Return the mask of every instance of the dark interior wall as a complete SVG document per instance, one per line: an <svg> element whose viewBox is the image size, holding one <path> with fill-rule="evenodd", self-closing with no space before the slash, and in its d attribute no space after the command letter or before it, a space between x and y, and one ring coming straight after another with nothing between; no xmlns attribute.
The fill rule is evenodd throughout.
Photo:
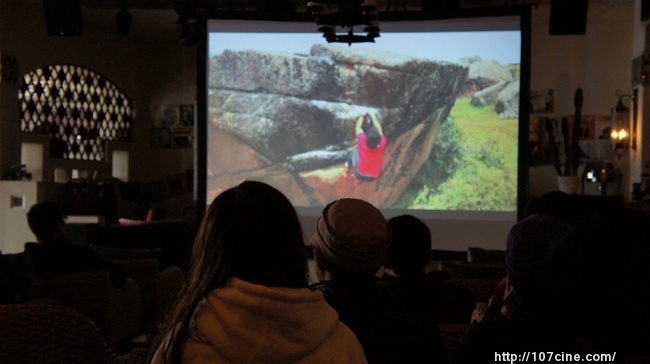
<svg viewBox="0 0 650 364"><path fill-rule="evenodd" d="M192 149L152 149L150 141L151 128L161 124L163 109L184 104L192 104L195 99L195 48L183 47L174 32L174 22L176 15L173 10L148 10L149 15L155 14L153 20L169 26L158 34L146 34L142 22L150 21L133 10L134 18L130 34L121 34L114 27L114 20L118 10L82 8L83 33L79 36L56 36L48 34L46 16L41 1L20 2L9 0L0 0L0 52L17 58L20 74L51 64L71 64L83 66L99 73L114 83L132 99L135 111L131 143L108 143L108 157L113 149L127 150L129 154L129 181L147 181L158 180L193 168ZM0 88L0 141L2 146L0 154L0 172L4 176L11 166L20 162L20 144L26 142L47 143L47 136L21 133L19 129L17 90L18 85L2 82ZM44 159L44 181L48 181L53 168L99 170L102 177L110 177L111 171L110 161L100 162L53 160L46 155ZM191 193L184 197L183 208L192 201Z"/></svg>

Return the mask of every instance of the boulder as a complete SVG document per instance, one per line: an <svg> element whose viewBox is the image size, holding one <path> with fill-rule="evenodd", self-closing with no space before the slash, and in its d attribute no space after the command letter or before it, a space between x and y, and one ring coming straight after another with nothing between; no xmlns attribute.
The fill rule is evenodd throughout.
<svg viewBox="0 0 650 364"><path fill-rule="evenodd" d="M321 206L341 196L363 198L381 208L395 203L429 156L442 124L446 119L468 74L468 67L457 64L420 59L355 46L318 44L313 46L309 54L296 54L256 51L226 51L209 60L208 101L209 130L224 137L218 140L209 132L208 188L210 197L246 178L263 180L279 187L298 206ZM381 175L377 180L368 182L358 181L343 164L356 144L354 129L357 117L370 111L378 115L388 142Z"/></svg>

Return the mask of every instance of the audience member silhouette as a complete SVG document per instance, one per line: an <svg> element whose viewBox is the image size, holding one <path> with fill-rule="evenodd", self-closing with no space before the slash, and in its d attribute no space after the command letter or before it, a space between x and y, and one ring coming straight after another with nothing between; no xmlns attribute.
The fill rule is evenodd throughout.
<svg viewBox="0 0 650 364"><path fill-rule="evenodd" d="M577 338L567 333L553 318L552 312L543 304L544 300L541 296L541 286L549 254L565 239L570 235L570 227L566 222L552 217L540 215L532 215L517 223L510 229L506 242L506 258L507 276L497 288L480 322L474 322L463 338L459 355L459 363L475 363L493 361L495 352L522 353L526 351L549 351L573 353L581 351Z"/></svg>
<svg viewBox="0 0 650 364"><path fill-rule="evenodd" d="M525 209L524 214L525 217L533 215L543 215L556 218L566 222L570 222L574 221L576 217L586 212L581 206L577 197L560 191L550 191L536 198L531 199L528 203Z"/></svg>
<svg viewBox="0 0 650 364"><path fill-rule="evenodd" d="M390 226L379 210L367 202L359 199L346 198L332 202L325 207L310 240L313 246L320 282L312 285L312 289L319 290L324 293L326 301L337 311L342 322L349 326L359 339L369 363L438 363L447 361L439 329L434 319L396 313L390 303L390 297L387 290L379 283L375 275L384 263L386 251L390 238Z"/></svg>
<svg viewBox="0 0 650 364"><path fill-rule="evenodd" d="M623 209L625 206L624 199L620 196L571 195L560 191L550 191L539 197L531 199L528 203L524 212L524 216L528 216L536 214L544 215L554 217L567 222L574 222L580 215L589 214L602 210Z"/></svg>
<svg viewBox="0 0 650 364"><path fill-rule="evenodd" d="M275 188L260 182L246 181L217 195L206 212L194 243L187 279L176 303L153 345L153 363L366 363L363 350L351 330L339 321L337 313L325 301L321 293L307 289L307 263L304 248L304 237L297 213L287 198Z"/></svg>
<svg viewBox="0 0 650 364"><path fill-rule="evenodd" d="M599 211L579 217L572 227L574 231L572 238L556 248L549 256L541 286L543 303L553 314L553 319L562 324L565 330L578 338L585 353L616 353L616 362L631 363L650 363L650 268L650 246L648 238L650 234L650 215L644 212L619 208Z"/></svg>
<svg viewBox="0 0 650 364"><path fill-rule="evenodd" d="M388 220L392 233L390 242L388 246L385 265L386 273L382 276L380 283L387 288L397 307L400 311L433 318L439 323L469 323L476 304L476 297L468 288L452 284L446 281L452 278L450 273L446 271L433 271L426 273L426 267L431 263L431 234L427 225L419 219L411 215L399 215Z"/></svg>
<svg viewBox="0 0 650 364"><path fill-rule="evenodd" d="M32 206L27 214L28 225L38 241L25 243L24 251L21 255L24 268L29 272L45 277L63 273L102 270L109 270L111 283L115 287L122 287L127 282L127 275L123 267L118 264L106 259L87 245L78 245L65 238L65 223L66 217L61 206L54 202L42 202Z"/></svg>

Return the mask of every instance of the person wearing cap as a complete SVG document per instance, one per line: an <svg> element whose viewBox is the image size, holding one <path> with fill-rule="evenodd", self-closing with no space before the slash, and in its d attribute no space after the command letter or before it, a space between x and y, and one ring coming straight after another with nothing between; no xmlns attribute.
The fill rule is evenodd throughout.
<svg viewBox="0 0 650 364"><path fill-rule="evenodd" d="M88 246L75 244L65 237L65 223L66 217L61 206L54 202L41 202L32 206L27 214L28 225L38 242L27 242L21 255L22 264L27 271L45 277L63 273L92 271L97 270L105 270L109 272L111 284L116 287L121 287L127 283L127 274L122 266L105 258Z"/></svg>
<svg viewBox="0 0 650 364"><path fill-rule="evenodd" d="M341 321L349 327L359 339L369 363L445 363L447 359L438 327L434 319L399 313L393 309L388 291L379 282L375 275L383 264L391 235L390 226L379 210L371 204L360 199L344 198L335 201L325 206L310 239L313 249L320 282L313 284L310 288L323 292L325 299L338 313Z"/></svg>

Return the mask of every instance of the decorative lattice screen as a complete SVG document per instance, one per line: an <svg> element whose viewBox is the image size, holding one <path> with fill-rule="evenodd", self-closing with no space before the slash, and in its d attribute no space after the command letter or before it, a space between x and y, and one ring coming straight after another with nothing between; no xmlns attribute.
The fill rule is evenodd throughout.
<svg viewBox="0 0 650 364"><path fill-rule="evenodd" d="M101 161L105 158L105 140L130 142L131 138L132 108L132 101L111 82L98 73L79 66L69 65L51 65L25 74L18 92L20 103L20 128L21 132L49 134L51 139L50 156L54 158Z"/></svg>

